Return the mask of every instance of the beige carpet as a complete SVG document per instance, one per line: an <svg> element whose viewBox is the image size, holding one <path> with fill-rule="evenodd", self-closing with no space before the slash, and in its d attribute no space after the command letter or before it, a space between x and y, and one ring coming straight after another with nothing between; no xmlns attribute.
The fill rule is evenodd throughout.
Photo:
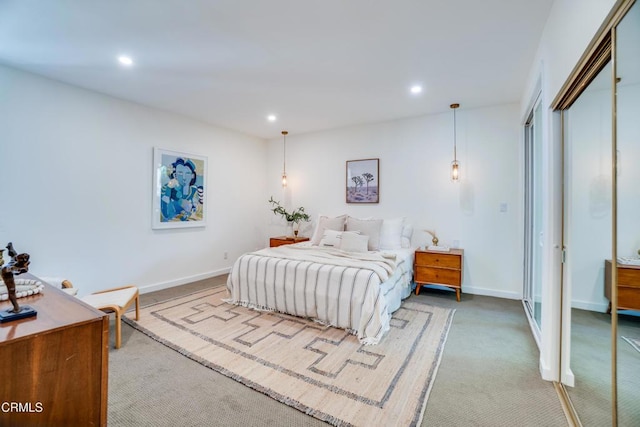
<svg viewBox="0 0 640 427"><path fill-rule="evenodd" d="M628 338L623 336L622 338L626 341L636 350L640 352L640 339Z"/></svg>
<svg viewBox="0 0 640 427"><path fill-rule="evenodd" d="M125 319L130 325L180 353L208 367L305 413L334 425L419 425L434 381L455 310L427 305L409 297L393 316L390 330L379 345L362 347L355 337L342 330L324 326L308 320L276 313L254 311L225 303L226 288L219 287L141 308L140 321Z"/></svg>

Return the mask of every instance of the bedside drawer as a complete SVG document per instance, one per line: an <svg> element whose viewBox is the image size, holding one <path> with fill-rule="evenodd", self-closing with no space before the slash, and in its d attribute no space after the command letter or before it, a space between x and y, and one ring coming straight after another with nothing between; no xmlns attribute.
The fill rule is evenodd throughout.
<svg viewBox="0 0 640 427"><path fill-rule="evenodd" d="M618 309L623 309L640 310L640 293L637 288L632 288L622 287L618 286Z"/></svg>
<svg viewBox="0 0 640 427"><path fill-rule="evenodd" d="M416 266L428 266L450 268L457 269L461 269L461 257L456 255L446 254L445 253L441 254L429 253L417 252L415 262Z"/></svg>
<svg viewBox="0 0 640 427"><path fill-rule="evenodd" d="M460 286L461 282L461 271L459 270L426 267L420 266L416 266L415 275L415 282L420 282L446 284L456 286Z"/></svg>
<svg viewBox="0 0 640 427"><path fill-rule="evenodd" d="M622 286L636 288L640 288L640 269L622 268L618 267L618 287Z"/></svg>

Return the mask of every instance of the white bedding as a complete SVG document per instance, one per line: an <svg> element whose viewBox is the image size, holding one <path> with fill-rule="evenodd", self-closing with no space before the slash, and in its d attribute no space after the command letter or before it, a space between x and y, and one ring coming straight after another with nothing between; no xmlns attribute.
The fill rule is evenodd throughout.
<svg viewBox="0 0 640 427"><path fill-rule="evenodd" d="M400 249L360 254L313 246L306 242L297 244L265 249L243 255L235 262L227 282L229 297L228 302L260 310L271 310L314 319L324 324L345 329L355 334L362 344L377 344L388 329L391 313L399 308L401 300L411 293L414 249Z"/></svg>

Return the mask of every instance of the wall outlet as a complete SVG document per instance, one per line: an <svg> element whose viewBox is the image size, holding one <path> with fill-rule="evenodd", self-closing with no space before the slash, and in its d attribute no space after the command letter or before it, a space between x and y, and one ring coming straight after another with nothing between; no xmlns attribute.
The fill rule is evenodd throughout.
<svg viewBox="0 0 640 427"><path fill-rule="evenodd" d="M500 203L499 211L502 213L506 213L508 210L508 204L505 202L501 202L503 203Z"/></svg>
<svg viewBox="0 0 640 427"><path fill-rule="evenodd" d="M228 258L228 252L226 251L225 250L223 255L225 260L229 259Z"/></svg>

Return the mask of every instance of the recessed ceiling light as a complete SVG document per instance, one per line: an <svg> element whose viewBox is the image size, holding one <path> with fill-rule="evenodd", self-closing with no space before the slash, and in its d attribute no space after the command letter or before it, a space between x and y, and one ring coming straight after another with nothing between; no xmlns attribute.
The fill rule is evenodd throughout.
<svg viewBox="0 0 640 427"><path fill-rule="evenodd" d="M422 86L418 85L415 85L410 88L410 92L413 94L419 94L423 91Z"/></svg>
<svg viewBox="0 0 640 427"><path fill-rule="evenodd" d="M271 122L275 122L277 118L275 115L268 115L267 118L268 121Z"/></svg>
<svg viewBox="0 0 640 427"><path fill-rule="evenodd" d="M120 56L119 55L118 60L122 65L129 66L133 65L133 61L130 57L126 56Z"/></svg>

